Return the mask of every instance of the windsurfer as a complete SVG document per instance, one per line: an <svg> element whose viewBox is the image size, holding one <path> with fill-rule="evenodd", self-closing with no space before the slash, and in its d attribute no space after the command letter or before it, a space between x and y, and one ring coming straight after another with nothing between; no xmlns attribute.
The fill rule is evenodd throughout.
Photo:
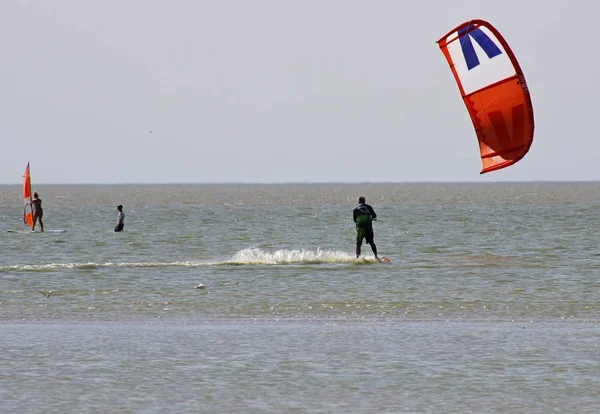
<svg viewBox="0 0 600 414"><path fill-rule="evenodd" d="M36 222L39 220L40 227L42 232L44 231L43 226L43 222L42 220L43 216L42 201L39 197L37 192L34 192L33 196L33 200L31 201L32 213L33 220L32 231L35 231Z"/></svg>
<svg viewBox="0 0 600 414"><path fill-rule="evenodd" d="M123 230L124 226L124 219L125 215L123 212L123 206L118 204L117 209L119 211L117 224L114 230L116 232L120 232Z"/></svg>
<svg viewBox="0 0 600 414"><path fill-rule="evenodd" d="M353 220L356 224L357 235L356 246L356 258L360 257L363 239L366 239L366 243L370 245L376 259L379 260L376 246L374 242L374 234L372 225L372 221L377 219L377 215L371 206L367 204L365 197L361 196L358 198L359 205L353 209Z"/></svg>

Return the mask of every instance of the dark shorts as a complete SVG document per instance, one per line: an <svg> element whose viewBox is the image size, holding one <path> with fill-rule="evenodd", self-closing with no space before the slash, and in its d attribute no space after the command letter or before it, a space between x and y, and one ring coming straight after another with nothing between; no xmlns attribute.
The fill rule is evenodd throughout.
<svg viewBox="0 0 600 414"><path fill-rule="evenodd" d="M115 232L119 232L123 230L124 227L124 223L120 223L120 224L116 226L114 230Z"/></svg>
<svg viewBox="0 0 600 414"><path fill-rule="evenodd" d="M362 244L364 238L365 240L366 238L366 243L370 244L373 243L374 235L374 233L372 227L357 227L357 244Z"/></svg>

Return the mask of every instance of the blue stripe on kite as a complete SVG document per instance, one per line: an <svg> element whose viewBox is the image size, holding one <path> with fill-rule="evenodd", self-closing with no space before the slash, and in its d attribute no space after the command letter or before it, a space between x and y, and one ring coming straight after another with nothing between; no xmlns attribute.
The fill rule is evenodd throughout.
<svg viewBox="0 0 600 414"><path fill-rule="evenodd" d="M498 46L479 28L473 28L473 26L468 26L458 31L459 36L461 36L460 40L461 48L469 71L480 64L480 62L471 40L471 36L476 41L490 59L501 54L502 53ZM468 34L465 34L468 30Z"/></svg>

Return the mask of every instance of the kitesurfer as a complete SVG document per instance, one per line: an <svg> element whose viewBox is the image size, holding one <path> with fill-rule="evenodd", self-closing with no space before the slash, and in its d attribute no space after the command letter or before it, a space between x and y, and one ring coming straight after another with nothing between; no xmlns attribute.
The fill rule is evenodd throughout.
<svg viewBox="0 0 600 414"><path fill-rule="evenodd" d="M366 204L366 200L364 196L360 196L358 200L359 204L353 211L353 220L356 225L357 234L356 245L356 259L360 256L363 239L366 239L366 243L370 245L376 259L379 260L376 246L374 242L374 234L372 225L372 221L377 219L377 215L374 210L370 205Z"/></svg>

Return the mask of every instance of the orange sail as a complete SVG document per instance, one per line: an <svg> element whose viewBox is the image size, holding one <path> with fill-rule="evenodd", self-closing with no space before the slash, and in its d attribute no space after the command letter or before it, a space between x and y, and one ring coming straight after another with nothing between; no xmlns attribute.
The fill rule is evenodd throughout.
<svg viewBox="0 0 600 414"><path fill-rule="evenodd" d="M31 186L30 171L30 167L28 162L25 172L24 179L23 191L24 201L24 223L31 227L33 226L32 203L31 205L32 199Z"/></svg>
<svg viewBox="0 0 600 414"><path fill-rule="evenodd" d="M532 146L534 131L534 121L533 108L529 92L523 73L515 56L502 35L488 22L481 20L473 20L462 24L438 40L439 46L447 60L473 123L478 140L483 167L481 174L501 169L514 164L524 157Z"/></svg>

